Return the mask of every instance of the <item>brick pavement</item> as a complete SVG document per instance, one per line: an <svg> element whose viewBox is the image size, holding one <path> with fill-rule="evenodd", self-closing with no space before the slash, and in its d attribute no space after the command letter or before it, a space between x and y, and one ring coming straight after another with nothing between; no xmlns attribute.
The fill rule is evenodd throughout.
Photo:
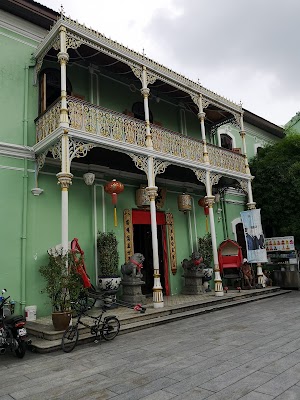
<svg viewBox="0 0 300 400"><path fill-rule="evenodd" d="M236 400L285 400L300 399L300 292L294 291L289 294L238 306L144 330L117 337L113 342L94 343L78 347L70 354L59 352L47 354L36 354L28 353L22 361L9 354L0 357L0 400L72 399L157 400L175 399L180 400Z"/></svg>

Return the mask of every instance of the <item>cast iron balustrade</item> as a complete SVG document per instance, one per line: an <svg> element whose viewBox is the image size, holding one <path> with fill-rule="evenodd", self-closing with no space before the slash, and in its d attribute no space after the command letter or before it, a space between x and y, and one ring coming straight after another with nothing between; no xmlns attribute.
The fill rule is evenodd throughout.
<svg viewBox="0 0 300 400"><path fill-rule="evenodd" d="M70 127L76 130L100 137L109 138L113 141L129 144L133 144L142 147L146 147L146 126L144 122L117 112L97 106L82 100L68 96L67 103ZM151 131L153 146L155 151L187 160L204 163L203 150L203 142L199 140L191 138L153 124L151 124ZM232 171L245 173L245 163L244 156L216 146L208 144L207 147L210 165ZM58 100L42 115L36 121L36 137L37 143L48 136L59 127L60 117L60 100Z"/></svg>

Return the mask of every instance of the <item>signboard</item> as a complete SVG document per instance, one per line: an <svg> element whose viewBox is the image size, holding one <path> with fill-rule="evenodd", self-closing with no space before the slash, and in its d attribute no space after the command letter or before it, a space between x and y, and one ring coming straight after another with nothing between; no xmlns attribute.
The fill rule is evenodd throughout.
<svg viewBox="0 0 300 400"><path fill-rule="evenodd" d="M294 236L286 236L284 237L279 237L265 238L265 241L266 251L270 252L275 251L290 251L295 250L294 241Z"/></svg>
<svg viewBox="0 0 300 400"><path fill-rule="evenodd" d="M265 241L262 229L260 211L260 209L254 209L252 210L244 211L240 213L243 224L247 250L247 258L249 263L267 263L267 255L265 245Z"/></svg>

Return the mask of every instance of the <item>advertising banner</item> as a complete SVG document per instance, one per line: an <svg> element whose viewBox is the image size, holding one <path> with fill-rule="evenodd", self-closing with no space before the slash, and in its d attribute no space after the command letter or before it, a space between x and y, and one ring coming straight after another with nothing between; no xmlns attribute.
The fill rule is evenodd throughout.
<svg viewBox="0 0 300 400"><path fill-rule="evenodd" d="M267 255L265 247L265 242L261 222L260 209L251 210L240 212L243 225L247 249L247 258L249 263L267 263Z"/></svg>
<svg viewBox="0 0 300 400"><path fill-rule="evenodd" d="M266 251L270 252L275 251L273 252L280 251L290 251L295 250L294 240L294 236L286 236L284 237L279 237L265 238L265 243Z"/></svg>

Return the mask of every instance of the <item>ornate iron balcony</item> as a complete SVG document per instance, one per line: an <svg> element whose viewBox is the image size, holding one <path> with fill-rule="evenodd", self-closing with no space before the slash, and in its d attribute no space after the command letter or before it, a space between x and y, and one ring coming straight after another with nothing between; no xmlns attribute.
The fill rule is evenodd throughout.
<svg viewBox="0 0 300 400"><path fill-rule="evenodd" d="M83 133L87 133L98 137L109 138L113 142L117 143L132 144L142 147L146 147L146 126L144 122L129 116L98 106L92 104L82 100L68 96L67 103L70 127ZM204 162L203 151L203 142L180 134L153 124L151 124L151 131L153 146L154 150L162 154L175 156L182 159L202 163ZM216 146L208 144L207 147L210 165L214 167L222 168L233 172L245 173L245 163L244 156ZM36 120L36 139L37 143L52 133L59 127L60 117L60 99Z"/></svg>

